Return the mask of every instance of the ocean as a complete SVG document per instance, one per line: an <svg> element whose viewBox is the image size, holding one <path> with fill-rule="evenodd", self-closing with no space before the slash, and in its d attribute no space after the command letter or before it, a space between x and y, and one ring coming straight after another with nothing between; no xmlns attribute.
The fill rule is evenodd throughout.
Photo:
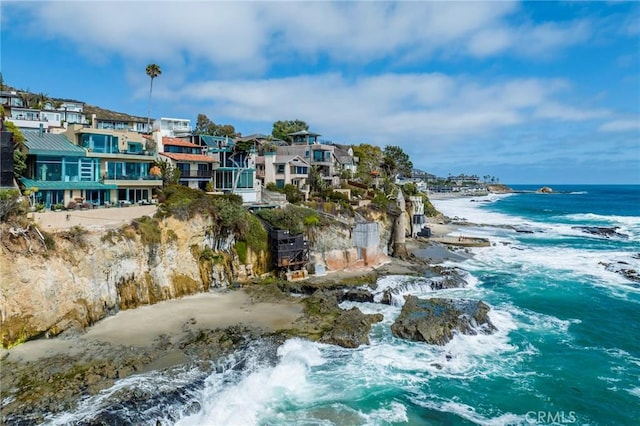
<svg viewBox="0 0 640 426"><path fill-rule="evenodd" d="M371 344L352 350L293 338L278 347L260 341L216 364L215 372L205 374L195 368L132 376L82 403L76 411L51 418L50 424L71 424L285 425L464 425L551 424L632 425L640 420L640 285L611 267L640 271L640 185L618 186L553 186L554 194L520 193L432 201L439 211L473 225L461 226L453 235L489 238L491 246L469 249L474 255L462 262L447 264L465 269L468 287L433 291L421 277L389 276L379 279L377 292L390 287L402 288L401 293L419 296L482 300L491 306L489 317L499 331L489 335L457 335L443 347L402 340L393 336L389 328L401 310L401 300L395 305L347 302L342 307L356 306L366 313L382 313L385 319L372 327ZM525 191L538 189L540 185L513 189ZM609 227L612 233L597 232Z"/></svg>

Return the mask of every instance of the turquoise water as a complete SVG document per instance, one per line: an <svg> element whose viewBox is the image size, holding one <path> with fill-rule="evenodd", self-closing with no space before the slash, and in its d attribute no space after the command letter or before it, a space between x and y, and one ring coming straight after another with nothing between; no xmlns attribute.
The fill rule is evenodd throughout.
<svg viewBox="0 0 640 426"><path fill-rule="evenodd" d="M193 370L168 377L157 373L138 377L118 386L141 387L149 394L168 387L163 395L173 395L179 386L181 398L150 397L148 406L129 407L120 412L105 402L109 395L88 401L82 409L51 421L60 424L105 418L104 412L110 412L110 419L126 418L135 424L226 425L327 425L590 424L613 425L636 424L640 416L640 285L604 268L603 263L626 262L626 266L640 271L640 186L570 186L553 188L557 193L547 195L526 193L484 197L479 203L466 198L433 201L437 208L449 216L463 217L479 226L464 227L453 234L488 237L493 245L475 249L473 258L457 265L469 272L467 288L432 291L425 279L390 275L379 280L378 289L402 286L402 293L421 296L482 299L492 307L490 318L499 330L493 335L457 336L443 348L394 338L389 329L402 307L370 303L344 303L345 308L356 306L368 313L382 312L385 320L372 328L371 345L352 350L292 338L274 352L259 343L220 365L214 374L203 377ZM587 233L575 226L617 227L626 237L607 238ZM522 233L500 226L506 224L529 229L534 233ZM232 368L241 360L243 368Z"/></svg>

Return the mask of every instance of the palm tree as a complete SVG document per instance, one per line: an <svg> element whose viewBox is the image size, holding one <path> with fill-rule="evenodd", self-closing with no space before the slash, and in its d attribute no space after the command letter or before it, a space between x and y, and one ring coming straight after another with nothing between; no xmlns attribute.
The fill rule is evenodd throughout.
<svg viewBox="0 0 640 426"><path fill-rule="evenodd" d="M147 129L151 128L150 127L150 117L151 99L153 84L153 80L160 75L162 72L160 68L157 64L149 64L146 68L146 74L150 77L151 81L150 86L150 90L148 106L148 112Z"/></svg>

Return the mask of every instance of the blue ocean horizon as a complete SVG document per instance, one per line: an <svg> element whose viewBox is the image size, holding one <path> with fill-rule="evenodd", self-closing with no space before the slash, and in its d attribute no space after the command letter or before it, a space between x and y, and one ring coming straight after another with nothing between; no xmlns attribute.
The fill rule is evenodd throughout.
<svg viewBox="0 0 640 426"><path fill-rule="evenodd" d="M554 194L519 193L482 196L484 202L473 202L467 197L432 201L436 208L448 216L464 217L470 224L452 232L491 240L490 247L471 248L472 257L462 262L444 264L465 270L467 287L433 291L425 277L389 276L379 278L377 291L394 287L422 298L481 299L491 306L490 318L498 330L493 335L457 335L443 347L398 339L389 330L402 306L345 302L343 308L357 307L366 313L382 313L385 320L373 326L369 345L348 349L293 338L278 347L275 356L258 342L204 378L195 371L184 372L179 380L153 372L129 386L170 395L180 386L191 390L180 398L154 398L154 408L102 406L114 418L125 418L137 424L224 425L487 425L567 424L620 425L635 424L640 417L640 285L610 265L640 271L640 185L515 185L512 189L533 190L546 186L554 188ZM96 400L64 419L100 419ZM616 229L611 235L587 232L594 227ZM162 391L170 381L176 382L174 389Z"/></svg>

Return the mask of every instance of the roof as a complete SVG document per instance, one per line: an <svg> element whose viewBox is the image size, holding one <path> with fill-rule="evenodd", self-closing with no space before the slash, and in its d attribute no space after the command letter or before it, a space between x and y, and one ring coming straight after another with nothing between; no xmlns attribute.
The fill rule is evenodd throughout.
<svg viewBox="0 0 640 426"><path fill-rule="evenodd" d="M288 134L288 136L298 136L302 135L317 136L321 136L321 135L316 133L310 132L306 130L302 130L300 131Z"/></svg>
<svg viewBox="0 0 640 426"><path fill-rule="evenodd" d="M291 163L299 165L309 166L309 163L297 155L278 155L275 160L273 164Z"/></svg>
<svg viewBox="0 0 640 426"><path fill-rule="evenodd" d="M203 162L213 163L218 161L211 157L206 155L198 154L171 153L166 153L164 152L159 154L175 161Z"/></svg>
<svg viewBox="0 0 640 426"><path fill-rule="evenodd" d="M183 139L170 137L162 137L163 145L180 146L194 148L203 148L200 145L187 141Z"/></svg>
<svg viewBox="0 0 640 426"><path fill-rule="evenodd" d="M117 185L111 184L104 184L99 182L93 181L64 182L60 181L39 181L26 178L24 177L20 179L27 189L28 188L36 187L39 191L48 190L84 190L117 189Z"/></svg>
<svg viewBox="0 0 640 426"><path fill-rule="evenodd" d="M222 136L206 135L199 135L200 138L207 146L215 148L219 148L220 142L227 142L232 143L234 139Z"/></svg>
<svg viewBox="0 0 640 426"><path fill-rule="evenodd" d="M63 134L41 133L38 131L22 131L25 138L25 146L29 149L29 154L36 155L65 156L86 156L86 150L74 144Z"/></svg>
<svg viewBox="0 0 640 426"><path fill-rule="evenodd" d="M253 134L245 136L234 138L239 141L258 140L266 140L272 137L264 134L256 133L258 134Z"/></svg>

